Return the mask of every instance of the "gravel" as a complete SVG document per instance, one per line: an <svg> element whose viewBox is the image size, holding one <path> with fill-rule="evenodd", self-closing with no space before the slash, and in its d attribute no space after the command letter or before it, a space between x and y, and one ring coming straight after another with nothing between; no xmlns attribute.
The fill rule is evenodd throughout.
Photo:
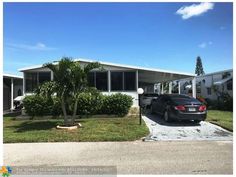
<svg viewBox="0 0 236 177"><path fill-rule="evenodd" d="M142 117L148 127L150 131L150 135L145 138L144 141L158 141L163 140L161 141L188 140L209 140L228 141L232 141L233 139L233 133L226 130L216 125L212 124L208 122L202 121L198 124L190 122L175 122L167 123L158 115L147 114L147 115Z"/></svg>

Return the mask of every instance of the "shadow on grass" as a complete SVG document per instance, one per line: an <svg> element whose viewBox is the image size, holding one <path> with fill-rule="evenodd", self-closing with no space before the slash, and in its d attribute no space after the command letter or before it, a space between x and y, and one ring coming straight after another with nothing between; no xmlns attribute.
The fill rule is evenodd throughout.
<svg viewBox="0 0 236 177"><path fill-rule="evenodd" d="M13 128L17 130L14 131L19 133L22 132L32 131L39 130L49 130L53 128L57 128L56 127L59 123L60 122L43 121L41 122L24 122L16 126L9 126L9 128Z"/></svg>

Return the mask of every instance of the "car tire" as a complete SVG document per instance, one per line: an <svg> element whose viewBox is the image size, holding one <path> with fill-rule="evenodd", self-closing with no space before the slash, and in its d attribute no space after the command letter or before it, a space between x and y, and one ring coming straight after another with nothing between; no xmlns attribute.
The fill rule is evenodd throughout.
<svg viewBox="0 0 236 177"><path fill-rule="evenodd" d="M193 122L198 124L202 121L200 120L194 120L195 121Z"/></svg>
<svg viewBox="0 0 236 177"><path fill-rule="evenodd" d="M164 119L166 122L170 122L169 114L167 110L164 112Z"/></svg>

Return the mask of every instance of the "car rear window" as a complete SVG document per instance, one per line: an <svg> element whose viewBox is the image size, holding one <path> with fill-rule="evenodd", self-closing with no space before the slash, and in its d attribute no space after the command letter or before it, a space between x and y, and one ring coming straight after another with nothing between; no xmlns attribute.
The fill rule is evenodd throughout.
<svg viewBox="0 0 236 177"><path fill-rule="evenodd" d="M149 97L158 97L158 94L144 94L144 96Z"/></svg>
<svg viewBox="0 0 236 177"><path fill-rule="evenodd" d="M181 97L174 96L176 97L171 97L172 100L176 102L183 102L181 101L187 102L185 101L189 102L193 102L201 104L200 103L197 99L191 97L185 96L179 96Z"/></svg>

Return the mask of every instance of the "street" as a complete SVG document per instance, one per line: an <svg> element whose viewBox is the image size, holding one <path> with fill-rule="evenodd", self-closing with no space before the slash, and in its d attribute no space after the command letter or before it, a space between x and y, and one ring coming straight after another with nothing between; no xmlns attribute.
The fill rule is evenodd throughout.
<svg viewBox="0 0 236 177"><path fill-rule="evenodd" d="M57 143L36 143L4 144L4 165L17 166L98 166L116 166L117 168L118 174L233 174L233 145L232 141L157 141L149 142L135 141L133 142L101 142Z"/></svg>

